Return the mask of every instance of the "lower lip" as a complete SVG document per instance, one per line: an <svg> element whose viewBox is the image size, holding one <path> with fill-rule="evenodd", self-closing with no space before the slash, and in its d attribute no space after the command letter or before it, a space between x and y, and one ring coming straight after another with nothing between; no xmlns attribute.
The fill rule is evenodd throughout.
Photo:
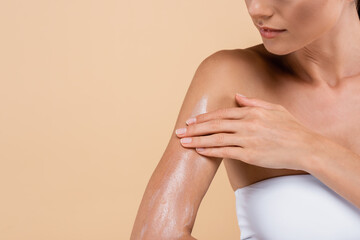
<svg viewBox="0 0 360 240"><path fill-rule="evenodd" d="M273 38L277 36L287 30L282 30L270 31L266 31L262 29L260 29L260 33L263 37L268 38Z"/></svg>

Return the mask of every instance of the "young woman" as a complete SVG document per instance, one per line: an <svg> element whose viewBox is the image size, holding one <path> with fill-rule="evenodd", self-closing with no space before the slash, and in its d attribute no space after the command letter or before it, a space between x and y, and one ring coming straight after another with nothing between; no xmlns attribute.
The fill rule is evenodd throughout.
<svg viewBox="0 0 360 240"><path fill-rule="evenodd" d="M288 240L319 239L349 240L360 239L360 110L360 26L358 9L358 0L245 0L250 15L262 38L264 43L245 49L221 50L208 57L199 65L185 97L169 143L146 188L133 228L131 239L195 239L191 233L199 206L222 160L223 161L236 197L237 215L242 239ZM236 96L238 92L247 97Z"/></svg>

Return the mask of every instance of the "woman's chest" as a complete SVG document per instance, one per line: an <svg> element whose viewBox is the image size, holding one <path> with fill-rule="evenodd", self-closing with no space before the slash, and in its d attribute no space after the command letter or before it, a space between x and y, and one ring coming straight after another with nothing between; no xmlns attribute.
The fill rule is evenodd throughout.
<svg viewBox="0 0 360 240"><path fill-rule="evenodd" d="M335 90L327 89L317 89L305 90L297 88L289 90L281 95L282 97L277 103L282 105L302 124L309 129L332 140L337 143L352 150L360 155L360 84L354 84L354 85Z"/></svg>

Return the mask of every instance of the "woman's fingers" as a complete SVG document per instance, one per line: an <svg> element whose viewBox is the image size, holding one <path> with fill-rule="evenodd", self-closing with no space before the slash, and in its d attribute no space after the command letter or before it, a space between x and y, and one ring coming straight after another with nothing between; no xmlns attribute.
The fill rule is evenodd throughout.
<svg viewBox="0 0 360 240"><path fill-rule="evenodd" d="M219 119L240 119L244 117L247 113L249 111L249 107L237 107L233 108L224 108L213 111L206 113L200 114L194 117L187 120L186 123L189 125L205 122L212 120ZM190 124L189 122L190 119Z"/></svg>
<svg viewBox="0 0 360 240"><path fill-rule="evenodd" d="M202 155L215 157L222 158L227 158L231 159L238 160L251 164L252 153L250 149L238 147L233 147L229 146L231 147L219 147L196 149L197 152Z"/></svg>
<svg viewBox="0 0 360 240"><path fill-rule="evenodd" d="M185 147L193 148L204 147L204 148L209 147L231 146L243 147L245 143L246 139L247 138L243 138L238 135L229 133L217 133L219 134L214 134L206 136L196 137L189 137L181 138L180 143Z"/></svg>
<svg viewBox="0 0 360 240"><path fill-rule="evenodd" d="M241 132L244 127L245 122L243 122L240 120L233 120L215 119L209 121L190 125L184 128L176 130L177 137L196 136L224 132L233 133L237 132Z"/></svg>
<svg viewBox="0 0 360 240"><path fill-rule="evenodd" d="M238 96L236 93L236 100L239 105L244 106L248 106L259 107L270 110L284 110L284 107L281 105L270 102L257 98L248 97L244 97Z"/></svg>

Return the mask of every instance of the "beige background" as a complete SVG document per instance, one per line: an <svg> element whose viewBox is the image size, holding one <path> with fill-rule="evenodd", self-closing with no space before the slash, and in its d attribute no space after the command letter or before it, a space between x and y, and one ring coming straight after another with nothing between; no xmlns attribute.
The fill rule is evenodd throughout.
<svg viewBox="0 0 360 240"><path fill-rule="evenodd" d="M146 185L168 142L188 86L199 63L210 54L222 49L244 48L261 43L261 38L248 14L244 1L226 0L179 1L71 0L46 1L34 0L2 0L0 4L0 188L0 240L62 240L129 239L135 217ZM200 207L192 235L200 239L239 239L235 207L235 198L227 177L222 163Z"/></svg>

